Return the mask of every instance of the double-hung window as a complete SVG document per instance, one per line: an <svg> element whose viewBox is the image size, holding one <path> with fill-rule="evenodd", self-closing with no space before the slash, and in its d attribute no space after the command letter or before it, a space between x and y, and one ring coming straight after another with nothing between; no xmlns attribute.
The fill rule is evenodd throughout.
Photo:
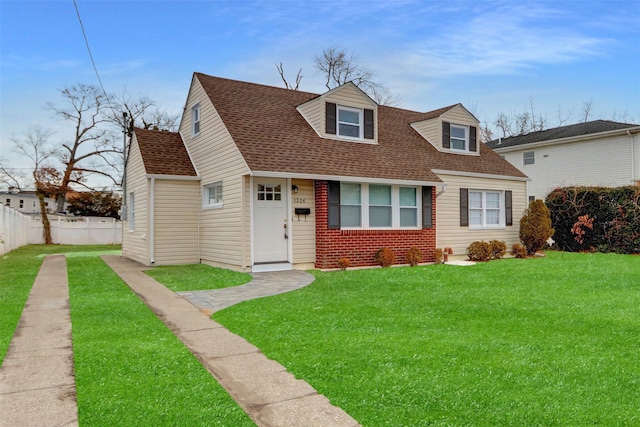
<svg viewBox="0 0 640 427"><path fill-rule="evenodd" d="M468 151L468 136L467 127L451 124L450 129L450 146L452 150Z"/></svg>
<svg viewBox="0 0 640 427"><path fill-rule="evenodd" d="M223 188L222 181L219 181L212 184L205 186L203 193L204 199L203 201L204 207L211 208L218 208L223 206Z"/></svg>
<svg viewBox="0 0 640 427"><path fill-rule="evenodd" d="M400 227L417 227L418 223L418 206L417 189L414 187L399 187L399 201Z"/></svg>
<svg viewBox="0 0 640 427"><path fill-rule="evenodd" d="M195 136L199 134L200 132L200 103L193 105L192 110L191 118L192 120L192 135Z"/></svg>
<svg viewBox="0 0 640 427"><path fill-rule="evenodd" d="M392 227L392 207L391 186L387 185L369 184L369 227Z"/></svg>
<svg viewBox="0 0 640 427"><path fill-rule="evenodd" d="M361 185L354 183L341 183L340 188L340 223L342 227L361 227L362 223L362 208Z"/></svg>
<svg viewBox="0 0 640 427"><path fill-rule="evenodd" d="M499 227L503 225L502 218L504 218L502 197L502 193L498 191L481 191L469 190L469 226L476 228L484 228Z"/></svg>
<svg viewBox="0 0 640 427"><path fill-rule="evenodd" d="M341 106L338 106L337 110L338 122L338 135L353 138L362 138L362 110L358 109Z"/></svg>
<svg viewBox="0 0 640 427"><path fill-rule="evenodd" d="M529 151L527 152L523 152L523 164L526 165L531 165L535 164L535 152L533 151Z"/></svg>

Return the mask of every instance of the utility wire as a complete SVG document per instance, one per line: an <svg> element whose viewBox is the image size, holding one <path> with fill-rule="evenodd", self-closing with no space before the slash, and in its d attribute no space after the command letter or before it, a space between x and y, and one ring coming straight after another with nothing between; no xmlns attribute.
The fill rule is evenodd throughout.
<svg viewBox="0 0 640 427"><path fill-rule="evenodd" d="M82 32L86 47L94 70L101 88L109 105L109 106L113 112L114 110L109 97L104 87L101 79L95 62L92 54L86 34L83 23L77 4L76 0L73 0L73 2L77 15Z"/></svg>

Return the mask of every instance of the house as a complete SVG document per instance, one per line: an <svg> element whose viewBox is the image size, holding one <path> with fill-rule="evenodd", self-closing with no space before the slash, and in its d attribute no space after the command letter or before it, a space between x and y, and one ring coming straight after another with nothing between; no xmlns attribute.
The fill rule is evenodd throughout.
<svg viewBox="0 0 640 427"><path fill-rule="evenodd" d="M36 191L30 191L26 190L22 191L14 187L10 187L7 191L0 192L0 197L4 205L26 214L33 214L41 212L39 200ZM51 213L55 212L56 202L54 198L44 198L46 212Z"/></svg>
<svg viewBox="0 0 640 427"><path fill-rule="evenodd" d="M640 185L640 125L601 120L596 120L490 141L487 145L525 173L530 179L527 190L528 200L543 199L555 188L566 186L613 186Z"/></svg>
<svg viewBox="0 0 640 427"><path fill-rule="evenodd" d="M433 261L434 248L449 246L460 256L472 241L499 239L511 244L518 241L519 219L525 208L526 175L477 140L478 121L461 103L425 113L378 105L352 82L321 94L290 90L194 73L178 133L136 129L131 140L126 168L126 213L123 217L123 255L147 265L202 263L246 271L261 271L277 269L337 268L339 258L348 257L352 266L375 266L375 253L382 247L391 247L399 264L405 263L405 253L412 245L421 249L424 262Z"/></svg>

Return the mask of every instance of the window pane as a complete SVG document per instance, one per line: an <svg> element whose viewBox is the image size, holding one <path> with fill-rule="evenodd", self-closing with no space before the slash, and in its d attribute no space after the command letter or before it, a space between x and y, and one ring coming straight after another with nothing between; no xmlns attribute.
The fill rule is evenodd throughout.
<svg viewBox="0 0 640 427"><path fill-rule="evenodd" d="M412 188L400 187L400 206L417 206L416 188Z"/></svg>
<svg viewBox="0 0 640 427"><path fill-rule="evenodd" d="M369 227L391 227L391 207L381 206L369 206Z"/></svg>
<svg viewBox="0 0 640 427"><path fill-rule="evenodd" d="M487 210L486 213L486 225L499 225L500 214L500 210L495 210L491 209L493 210Z"/></svg>
<svg viewBox="0 0 640 427"><path fill-rule="evenodd" d="M371 184L369 187L369 205L380 205L391 206L391 187L384 185L380 185Z"/></svg>
<svg viewBox="0 0 640 427"><path fill-rule="evenodd" d="M486 194L486 205L487 209L499 209L500 207L500 193L488 192Z"/></svg>
<svg viewBox="0 0 640 427"><path fill-rule="evenodd" d="M342 205L340 211L341 227L361 227L361 206Z"/></svg>
<svg viewBox="0 0 640 427"><path fill-rule="evenodd" d="M465 140L463 140L451 138L450 143L451 141L451 147L452 149L461 150L466 150L466 145Z"/></svg>
<svg viewBox="0 0 640 427"><path fill-rule="evenodd" d="M469 207L472 208L482 208L482 193L478 192L469 192Z"/></svg>
<svg viewBox="0 0 640 427"><path fill-rule="evenodd" d="M339 127L339 135L344 136L352 137L356 137L356 138L360 136L360 130L359 126L352 125L340 124Z"/></svg>
<svg viewBox="0 0 640 427"><path fill-rule="evenodd" d="M453 138L465 140L466 138L466 129L462 127L455 126L451 126L450 129L450 134L451 138Z"/></svg>
<svg viewBox="0 0 640 427"><path fill-rule="evenodd" d="M417 208L400 208L400 227L413 227L417 226Z"/></svg>
<svg viewBox="0 0 640 427"><path fill-rule="evenodd" d="M339 119L338 117L339 122L343 122L355 124L359 124L360 119L359 121L360 116L359 112L341 109L339 109L338 116L339 114Z"/></svg>
<svg viewBox="0 0 640 427"><path fill-rule="evenodd" d="M341 183L340 194L341 200L341 204L355 204L359 205L361 203L360 184L348 183Z"/></svg>
<svg viewBox="0 0 640 427"><path fill-rule="evenodd" d="M478 225L478 226L482 225L482 210L475 210L475 209L469 211L469 224L472 225Z"/></svg>

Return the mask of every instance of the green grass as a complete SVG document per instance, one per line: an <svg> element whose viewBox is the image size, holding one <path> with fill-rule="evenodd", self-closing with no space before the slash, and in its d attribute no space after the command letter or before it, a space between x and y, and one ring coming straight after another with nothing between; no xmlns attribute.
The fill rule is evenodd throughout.
<svg viewBox="0 0 640 427"><path fill-rule="evenodd" d="M248 283L252 278L250 274L237 272L229 270L214 267L203 264L195 264L191 265L160 266L144 272L175 292L199 290L210 290L236 286Z"/></svg>
<svg viewBox="0 0 640 427"><path fill-rule="evenodd" d="M609 254L577 254L550 252L547 258L493 261L471 267L431 266L315 273L317 282L296 292L245 302L214 314L215 319L258 346L269 357L281 362L365 426L481 425L538 425L542 426L591 425L639 425L640 390L640 257Z"/></svg>
<svg viewBox="0 0 640 427"><path fill-rule="evenodd" d="M81 245L77 246L65 245L29 245L15 250L0 257L0 363L4 358L29 294L45 255L63 253L69 256L81 254L92 254L108 252L117 252L121 249L119 245Z"/></svg>
<svg viewBox="0 0 640 427"><path fill-rule="evenodd" d="M235 426L254 425L252 421L187 349L100 258L68 258L73 329L74 357L79 417L80 425L129 426L183 426L198 425Z"/></svg>

